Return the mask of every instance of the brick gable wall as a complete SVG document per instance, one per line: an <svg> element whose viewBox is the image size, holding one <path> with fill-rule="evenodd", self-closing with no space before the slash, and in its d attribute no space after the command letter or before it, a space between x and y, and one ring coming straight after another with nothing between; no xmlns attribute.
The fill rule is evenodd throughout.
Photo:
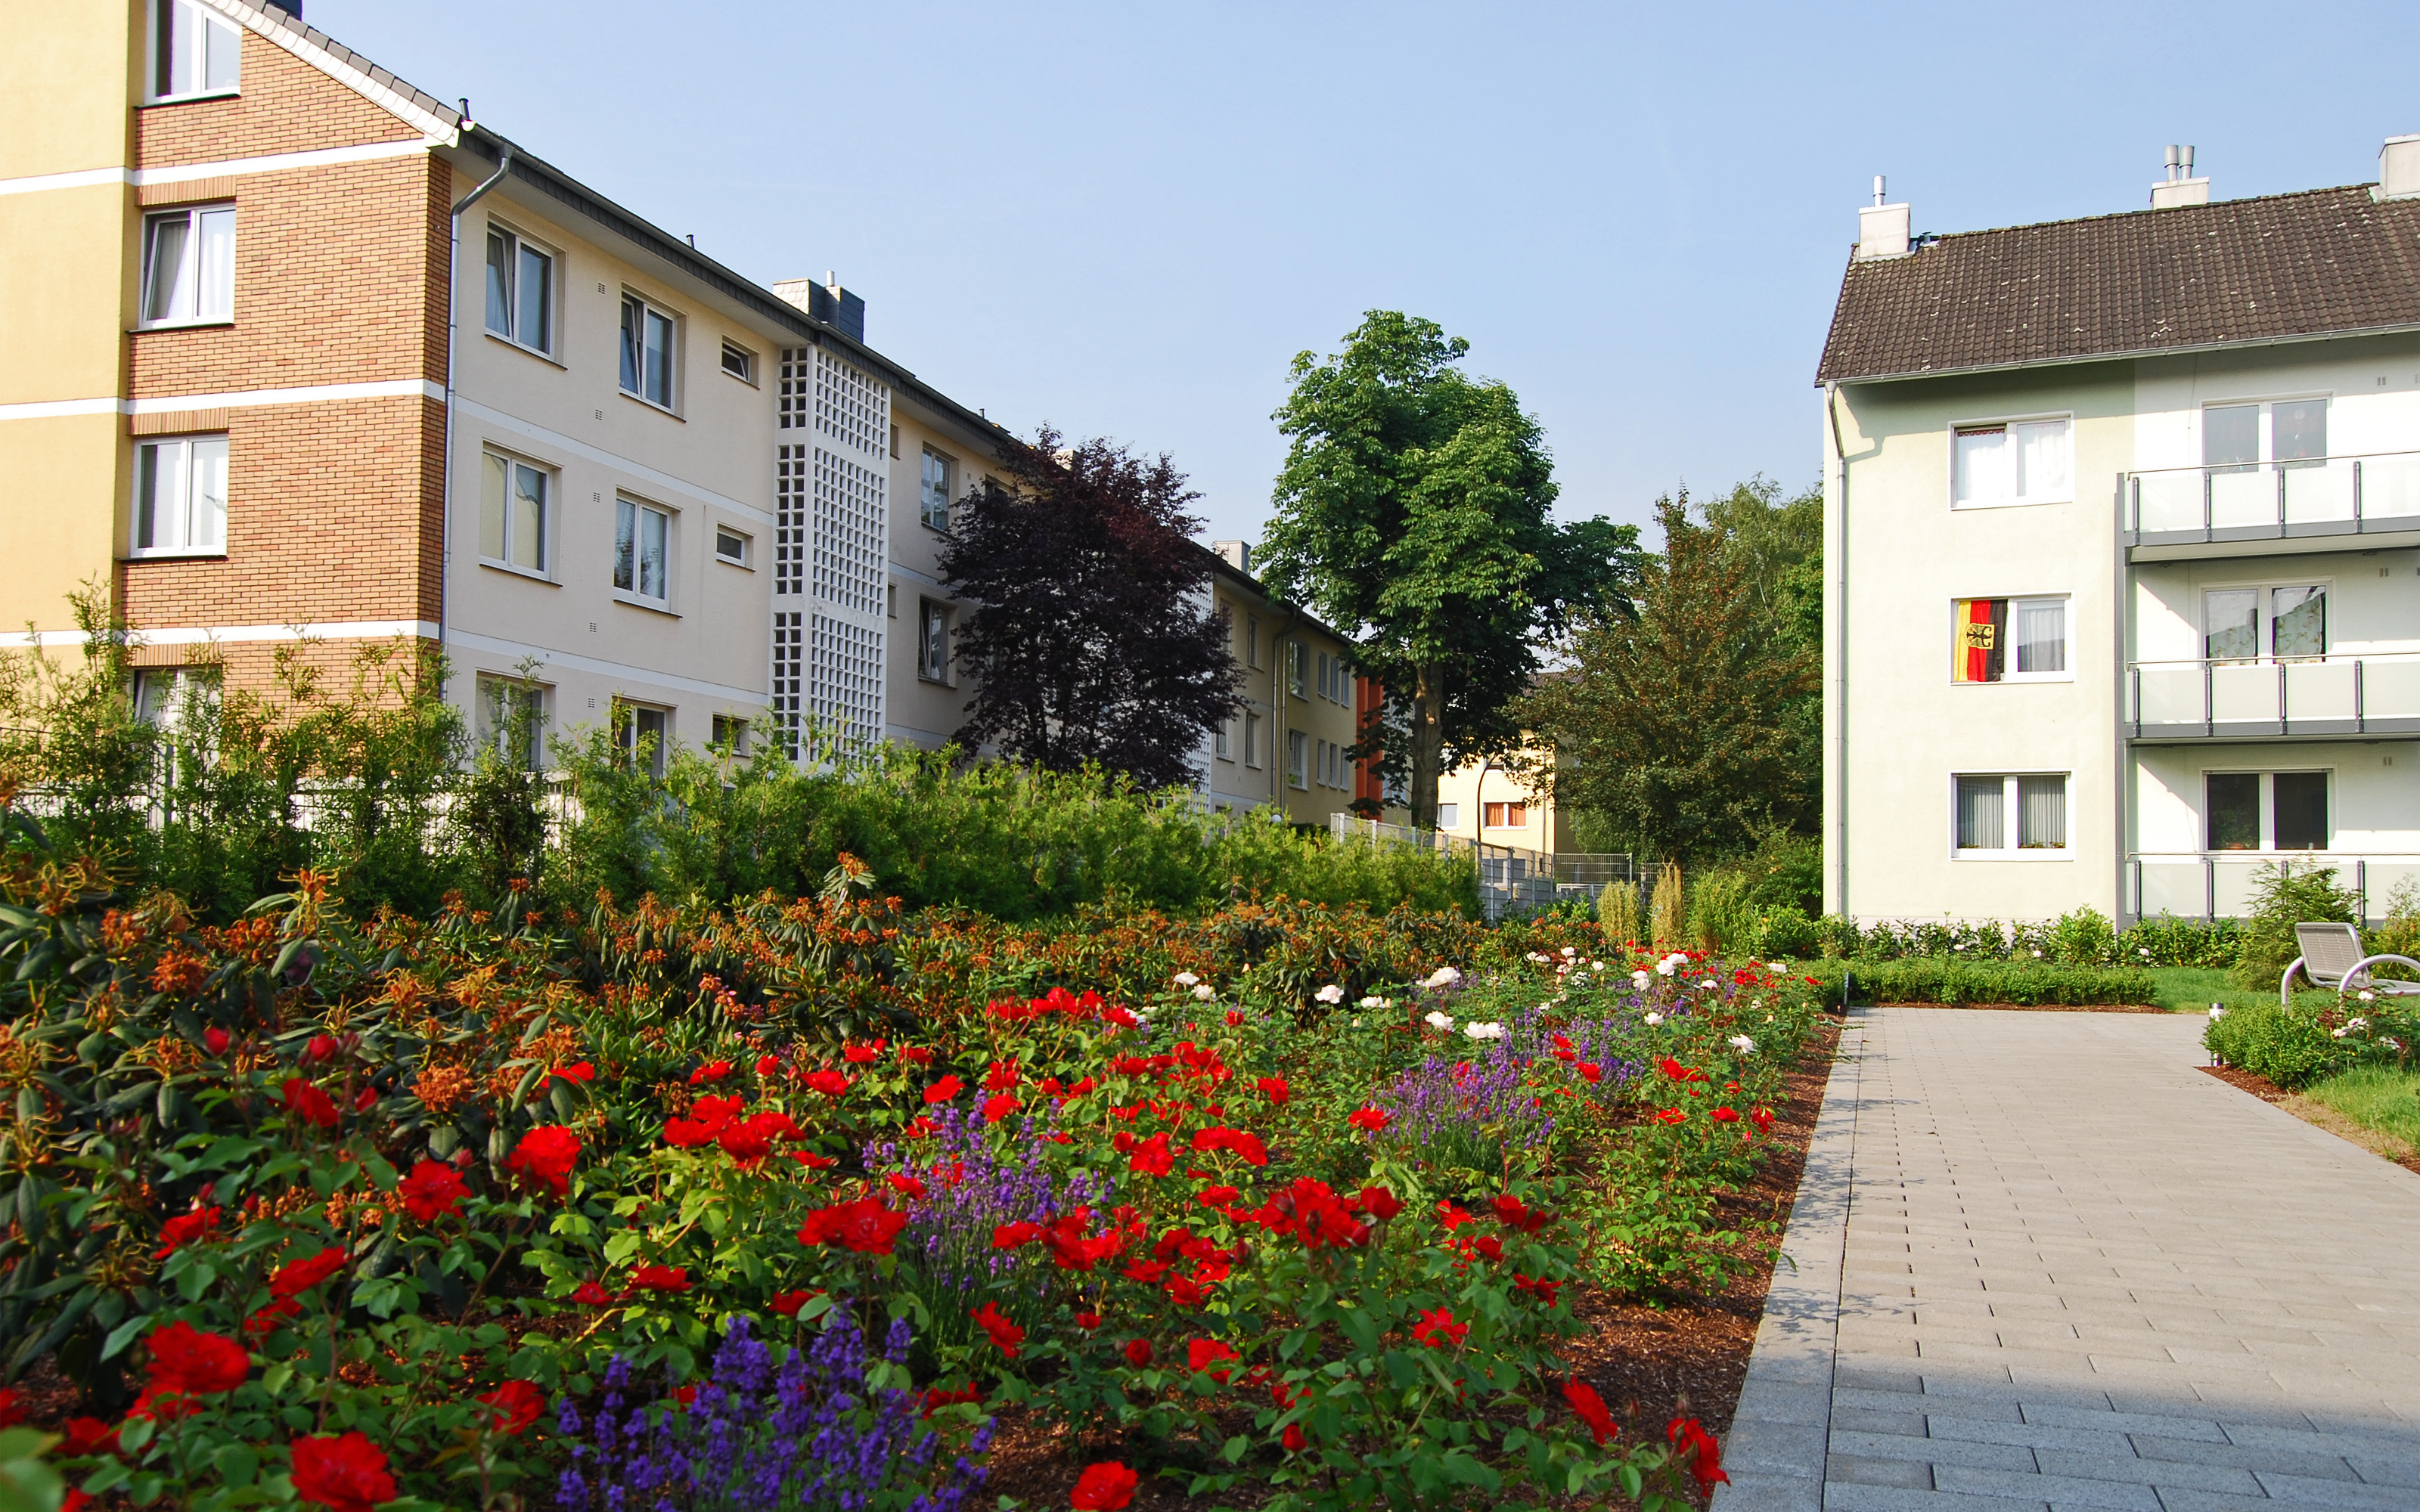
<svg viewBox="0 0 2420 1512"><path fill-rule="evenodd" d="M136 166L159 167L418 138L418 130L334 78L247 30L241 37L240 92L236 97L137 108L135 125Z"/></svg>

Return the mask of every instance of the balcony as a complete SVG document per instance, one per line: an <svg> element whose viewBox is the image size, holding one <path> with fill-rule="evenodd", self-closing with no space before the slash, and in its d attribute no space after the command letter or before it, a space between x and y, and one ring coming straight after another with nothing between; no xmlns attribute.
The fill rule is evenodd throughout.
<svg viewBox="0 0 2420 1512"><path fill-rule="evenodd" d="M2420 450L2217 467L2195 467L2131 472L2125 479L2123 504L2130 554L2136 560L2218 554L2209 548L2240 543L2313 541L2312 549L2373 536L2400 536L2403 540L2362 542L2371 546L2420 544Z"/></svg>
<svg viewBox="0 0 2420 1512"><path fill-rule="evenodd" d="M2299 869L2333 868L2337 886L2349 887L2360 897L2366 919L2381 918L2396 887L2408 882L2420 887L2420 856L2315 851L2260 851L2241 850L2194 853L2130 853L2127 859L2127 900L2137 918L2165 914L2187 918L2248 918L2257 886L2288 862Z"/></svg>
<svg viewBox="0 0 2420 1512"><path fill-rule="evenodd" d="M2128 664L2128 738L2157 742L2368 736L2420 733L2420 652L2213 660L2147 661Z"/></svg>

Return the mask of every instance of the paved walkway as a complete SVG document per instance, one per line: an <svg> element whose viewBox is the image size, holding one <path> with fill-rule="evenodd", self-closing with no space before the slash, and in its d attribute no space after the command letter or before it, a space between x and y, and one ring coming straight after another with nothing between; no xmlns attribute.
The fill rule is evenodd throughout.
<svg viewBox="0 0 2420 1512"><path fill-rule="evenodd" d="M1718 1494L1715 1512L2012 1512L2016 1509L2420 1509L2420 1178L2201 1073L2198 1018L1891 1008L1861 1012L1844 1036L1786 1246L1725 1458L1735 1482Z"/></svg>

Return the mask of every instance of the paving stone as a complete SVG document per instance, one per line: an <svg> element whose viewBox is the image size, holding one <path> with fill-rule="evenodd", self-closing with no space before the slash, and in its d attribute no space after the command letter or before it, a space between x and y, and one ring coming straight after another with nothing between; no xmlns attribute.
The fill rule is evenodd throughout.
<svg viewBox="0 0 2420 1512"><path fill-rule="evenodd" d="M2083 1455L2048 1449L2036 1451L2037 1466L2046 1475L2129 1481L2154 1486L2163 1491L2172 1486L2251 1495L2263 1494L2263 1485L2247 1469L2180 1459L2147 1459L2133 1456Z"/></svg>
<svg viewBox="0 0 2420 1512"><path fill-rule="evenodd" d="M2276 1501L2354 1512L2358 1509L2373 1509L2377 1512L2411 1512L2416 1503L2412 1489L2405 1487L2370 1485L2301 1476L2276 1471L2259 1470L2254 1472L2270 1496Z"/></svg>
<svg viewBox="0 0 2420 1512"><path fill-rule="evenodd" d="M2047 1502L2021 1497L1983 1496L1832 1481L1824 1486L1823 1512L2049 1512ZM1718 1504L1716 1512L1729 1512Z"/></svg>
<svg viewBox="0 0 2420 1512"><path fill-rule="evenodd" d="M1934 1468L1936 1489L1970 1494L2032 1498L2080 1507L2115 1509L2118 1512L2163 1512L2159 1494L2149 1484L1974 1468L1942 1464Z"/></svg>
<svg viewBox="0 0 2420 1512"><path fill-rule="evenodd" d="M2029 1447L1995 1443L1835 1429L1829 1442L1829 1452L1870 1458L1920 1460L1929 1463L2022 1471L2036 1469L2035 1452Z"/></svg>
<svg viewBox="0 0 2420 1512"><path fill-rule="evenodd" d="M1826 1461L1827 1483L1833 1485L1845 1483L1931 1491L1933 1488L1932 1469L1929 1462L1888 1458L1875 1459L1842 1454L1835 1451Z"/></svg>
<svg viewBox="0 0 2420 1512"><path fill-rule="evenodd" d="M2227 1466L2247 1470L2263 1467L2314 1478L2350 1480L2362 1479L2344 1457L2315 1448L2307 1452L2269 1445L2253 1449L2228 1443L2166 1438L2149 1433L2133 1433L2129 1436L2137 1455L2143 1458L2172 1460Z"/></svg>

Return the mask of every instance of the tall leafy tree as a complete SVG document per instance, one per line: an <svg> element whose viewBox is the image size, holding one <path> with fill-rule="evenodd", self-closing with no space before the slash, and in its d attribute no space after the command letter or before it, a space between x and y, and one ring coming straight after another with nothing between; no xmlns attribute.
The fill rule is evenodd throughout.
<svg viewBox="0 0 2420 1512"><path fill-rule="evenodd" d="M1558 804L1592 814L1648 856L1697 859L1741 853L1776 828L1811 824L1819 795L1807 781L1821 722L1810 728L1804 712L1817 687L1816 656L1799 639L1804 627L1788 563L1766 578L1732 529L1692 520L1685 494L1656 502L1666 549L1646 562L1633 613L1586 611L1564 648L1571 666L1565 674L1543 681L1519 710L1563 757L1545 778Z"/></svg>
<svg viewBox="0 0 2420 1512"><path fill-rule="evenodd" d="M1538 672L1537 644L1583 608L1620 613L1637 567L1637 529L1598 518L1560 528L1549 515L1558 492L1542 433L1509 386L1461 371L1468 344L1432 322L1395 312L1370 312L1332 359L1301 352L1291 366L1292 394L1274 417L1291 442L1262 547L1269 583L1354 638L1358 669L1382 680L1398 716L1364 732L1356 754L1380 755L1388 773L1407 776L1415 824L1434 825L1440 774L1473 756L1509 752L1523 736L1510 706Z"/></svg>
<svg viewBox="0 0 2420 1512"><path fill-rule="evenodd" d="M1150 461L1100 439L1067 446L1046 427L1032 444L1006 443L998 471L963 502L938 567L954 594L977 606L957 629L954 660L977 688L956 739L970 748L993 742L1005 754L1057 772L1095 764L1154 788L1183 783L1194 777L1193 757L1209 732L1237 712L1240 673L1229 651L1225 618L1210 610L1211 557L1190 538L1201 523L1187 509L1197 498L1165 454Z"/></svg>

